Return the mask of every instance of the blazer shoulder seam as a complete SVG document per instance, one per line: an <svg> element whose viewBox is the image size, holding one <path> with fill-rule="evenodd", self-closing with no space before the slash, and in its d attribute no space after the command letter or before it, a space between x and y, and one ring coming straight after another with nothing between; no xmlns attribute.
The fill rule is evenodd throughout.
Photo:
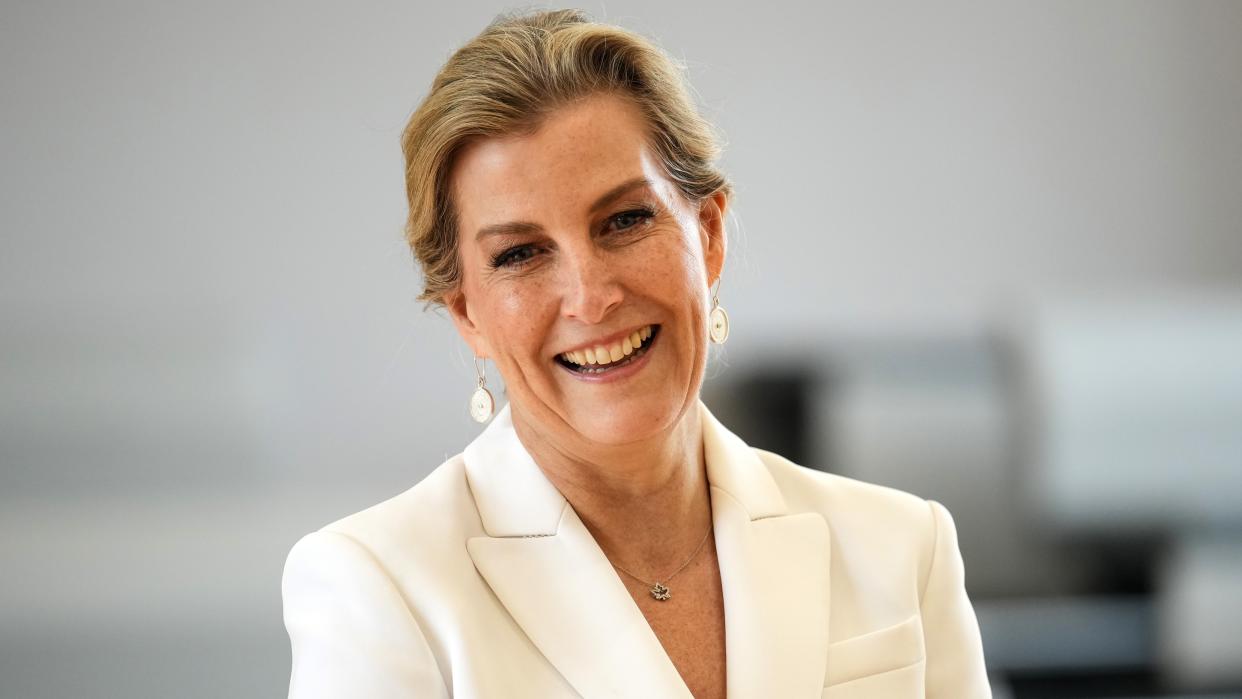
<svg viewBox="0 0 1242 699"><path fill-rule="evenodd" d="M925 500L928 508L933 530L931 540L931 551L926 569L923 576L923 580L919 594L919 606L921 614L923 604L926 598L926 593L931 581L931 577L937 561L937 556L939 547L940 525L939 518L935 510L935 503L930 500Z"/></svg>

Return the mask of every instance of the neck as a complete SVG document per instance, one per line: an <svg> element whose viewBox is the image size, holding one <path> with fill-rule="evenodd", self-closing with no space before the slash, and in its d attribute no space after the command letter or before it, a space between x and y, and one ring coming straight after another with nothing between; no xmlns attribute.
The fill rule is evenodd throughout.
<svg viewBox="0 0 1242 699"><path fill-rule="evenodd" d="M531 429L515 409L512 420L519 438L542 471L569 502L610 560L632 571L657 577L680 565L711 525L711 507L705 468L700 417L697 407L692 407L671 430L650 439L620 447L568 447L542 435L540 430Z"/></svg>

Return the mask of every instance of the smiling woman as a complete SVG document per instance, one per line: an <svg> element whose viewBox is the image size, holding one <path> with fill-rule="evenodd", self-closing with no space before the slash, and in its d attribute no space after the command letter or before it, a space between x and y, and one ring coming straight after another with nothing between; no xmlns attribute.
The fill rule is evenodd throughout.
<svg viewBox="0 0 1242 699"><path fill-rule="evenodd" d="M612 93L588 94L551 112L533 132L473 141L459 151L449 182L459 232L459 281L443 295L454 322L477 356L494 359L514 405L513 422L524 441L549 436L577 457L656 438L671 431L696 404L709 340L705 334L708 286L718 278L724 259L723 215L728 197L722 190L700 201L691 201L670 181L649 143L643 115L631 99ZM633 335L649 327L649 336L641 354L635 359ZM571 364L565 354L580 352L582 361Z"/></svg>
<svg viewBox="0 0 1242 699"><path fill-rule="evenodd" d="M291 697L811 697L987 697L978 631L965 588L952 520L942 507L914 496L806 469L748 446L722 426L699 400L709 343L727 339L727 319L711 291L724 267L730 186L714 164L719 151L709 125L699 116L674 63L645 39L616 27L593 23L574 10L501 18L450 58L405 130L410 244L423 268L426 300L443 305L476 357L496 363L510 398L481 436L407 492L304 537L288 556L284 581L285 618L293 646ZM492 407L487 393L471 407L485 420Z"/></svg>

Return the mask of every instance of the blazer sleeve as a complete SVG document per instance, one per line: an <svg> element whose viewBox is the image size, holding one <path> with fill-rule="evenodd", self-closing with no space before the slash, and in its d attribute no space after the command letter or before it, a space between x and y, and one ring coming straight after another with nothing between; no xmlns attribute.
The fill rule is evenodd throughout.
<svg viewBox="0 0 1242 699"><path fill-rule="evenodd" d="M310 699L423 697L446 698L450 696L428 643L403 598L372 554L347 535L320 530L303 537L290 551L285 565L282 583L284 620L293 647L289 699Z"/></svg>
<svg viewBox="0 0 1242 699"><path fill-rule="evenodd" d="M987 678L978 623L965 589L963 561L958 547L956 531L951 515L939 502L929 501L935 532L931 562L920 604L924 636L926 660L926 698L931 699L962 699L991 698L991 692Z"/></svg>

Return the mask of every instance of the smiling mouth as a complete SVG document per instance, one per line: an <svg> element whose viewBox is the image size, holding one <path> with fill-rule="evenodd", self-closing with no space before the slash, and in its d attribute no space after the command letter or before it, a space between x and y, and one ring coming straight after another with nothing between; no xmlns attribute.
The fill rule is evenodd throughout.
<svg viewBox="0 0 1242 699"><path fill-rule="evenodd" d="M560 354L556 356L556 361L569 370L582 374L603 374L631 363L644 355L648 350L659 332L660 325L648 325L635 332L630 336L608 346L602 346Z"/></svg>

